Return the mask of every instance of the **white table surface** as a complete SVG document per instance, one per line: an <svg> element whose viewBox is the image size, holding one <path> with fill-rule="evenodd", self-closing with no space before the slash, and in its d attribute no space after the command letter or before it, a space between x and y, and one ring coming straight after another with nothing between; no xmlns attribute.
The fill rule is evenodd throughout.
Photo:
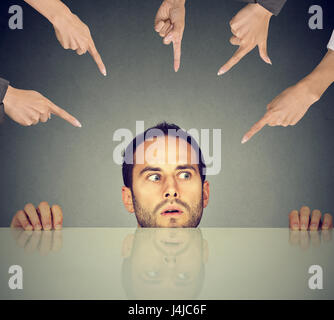
<svg viewBox="0 0 334 320"><path fill-rule="evenodd" d="M334 243L332 239L332 231L322 232L292 232L288 229L275 228L251 229L243 228L157 229L109 228L65 228L61 231L51 231L29 232L0 227L0 299L243 299L334 299ZM20 265L23 270L23 290L13 290L9 288L8 281L11 276L8 272L10 265ZM310 265L320 265L323 271L323 290L311 290L307 282L312 275L308 272Z"/></svg>

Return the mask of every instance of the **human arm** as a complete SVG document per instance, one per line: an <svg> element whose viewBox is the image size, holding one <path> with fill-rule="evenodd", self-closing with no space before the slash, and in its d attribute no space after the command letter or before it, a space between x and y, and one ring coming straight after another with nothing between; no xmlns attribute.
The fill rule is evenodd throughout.
<svg viewBox="0 0 334 320"><path fill-rule="evenodd" d="M320 99L323 94L334 81L334 51L328 48L328 51L317 67L308 75L293 86L288 88L270 102L267 107L267 111L263 117L256 123L252 127L244 136L242 139L242 144L248 141L266 125L273 126L285 126L297 124L313 104Z"/></svg>
<svg viewBox="0 0 334 320"><path fill-rule="evenodd" d="M185 0L164 0L161 5L157 12L155 19L154 28L157 33L164 38L163 41L164 44L168 45L173 41L174 61L174 71L176 72L179 70L181 58L181 46L185 24Z"/></svg>
<svg viewBox="0 0 334 320"><path fill-rule="evenodd" d="M64 49L71 49L76 51L80 55L84 54L88 51L93 58L101 73L106 77L106 69L99 53L96 48L89 29L87 25L82 22L79 17L72 13L70 9L60 0L24 0L26 2L46 18L53 26L58 40Z"/></svg>

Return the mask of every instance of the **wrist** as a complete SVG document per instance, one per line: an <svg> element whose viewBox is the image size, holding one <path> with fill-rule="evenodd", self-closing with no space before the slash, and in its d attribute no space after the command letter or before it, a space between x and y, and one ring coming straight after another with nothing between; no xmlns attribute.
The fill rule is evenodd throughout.
<svg viewBox="0 0 334 320"><path fill-rule="evenodd" d="M62 1L58 0L23 0L31 6L47 19L50 23L54 24L58 17L66 15L70 13L71 13L70 10Z"/></svg>
<svg viewBox="0 0 334 320"><path fill-rule="evenodd" d="M249 4L255 7L253 8L255 8L257 12L266 17L270 19L273 14L272 12L271 12L261 5L257 3L255 4Z"/></svg>
<svg viewBox="0 0 334 320"><path fill-rule="evenodd" d="M300 81L302 85L308 89L308 91L314 98L319 100L328 87L333 83L334 79L334 72L333 74L334 66L334 52L328 52L316 68L308 75Z"/></svg>
<svg viewBox="0 0 334 320"><path fill-rule="evenodd" d="M311 103L312 104L318 101L321 97L323 93L323 91L318 89L317 86L315 84L313 79L309 77L306 77L297 83L296 86L298 88L302 91L305 96L308 96Z"/></svg>
<svg viewBox="0 0 334 320"><path fill-rule="evenodd" d="M48 19L52 25L57 26L60 24L58 23L62 23L63 19L67 17L71 17L72 16L72 12L71 11L67 6L62 4L62 5L58 7L53 11L50 14L48 18Z"/></svg>

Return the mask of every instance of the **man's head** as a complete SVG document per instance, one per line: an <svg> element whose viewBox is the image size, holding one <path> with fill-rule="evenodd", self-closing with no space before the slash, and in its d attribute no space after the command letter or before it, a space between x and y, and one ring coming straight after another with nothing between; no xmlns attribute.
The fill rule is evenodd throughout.
<svg viewBox="0 0 334 320"><path fill-rule="evenodd" d="M188 134L177 126L168 124L164 122L147 130L133 140L125 150L122 169L124 185L122 189L122 198L125 206L129 212L135 212L139 227L196 227L201 220L203 209L207 206L209 197L209 184L205 179L205 165L201 151L196 141Z"/></svg>

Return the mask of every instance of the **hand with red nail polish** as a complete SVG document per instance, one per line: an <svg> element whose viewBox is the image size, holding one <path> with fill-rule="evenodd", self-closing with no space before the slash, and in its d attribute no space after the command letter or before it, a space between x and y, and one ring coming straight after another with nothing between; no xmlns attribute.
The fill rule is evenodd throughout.
<svg viewBox="0 0 334 320"><path fill-rule="evenodd" d="M54 205L50 208L49 204L43 200L36 209L33 204L30 203L26 204L23 210L19 210L15 215L11 223L11 228L21 228L27 231L37 230L35 231L44 230L48 231L52 229L56 230L60 230L62 228L63 220L63 215L62 210L59 205Z"/></svg>
<svg viewBox="0 0 334 320"><path fill-rule="evenodd" d="M289 217L289 223L290 229L295 231L300 230L307 231L305 230L315 231L319 229L324 230L328 230L333 228L333 222L332 215L328 213L324 214L321 222L321 212L318 210L313 210L311 215L310 207L304 206L299 210L294 210L290 212Z"/></svg>
<svg viewBox="0 0 334 320"><path fill-rule="evenodd" d="M164 44L168 45L173 41L174 59L174 71L176 72L179 70L181 58L181 46L185 24L185 0L164 0L161 5L156 15L155 20L154 29L160 36L164 38L163 41Z"/></svg>

